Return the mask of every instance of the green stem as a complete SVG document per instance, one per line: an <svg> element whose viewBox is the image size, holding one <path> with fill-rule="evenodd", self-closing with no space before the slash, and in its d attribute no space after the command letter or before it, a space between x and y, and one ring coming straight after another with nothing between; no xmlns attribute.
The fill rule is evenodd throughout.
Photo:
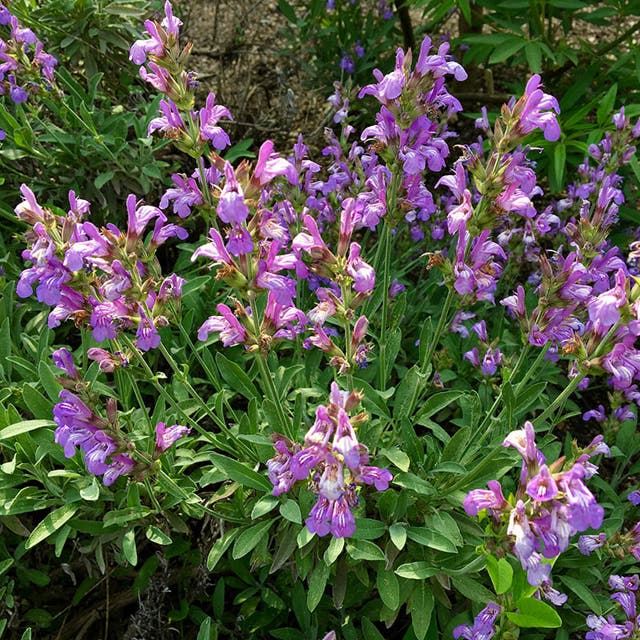
<svg viewBox="0 0 640 640"><path fill-rule="evenodd" d="M268 365L266 357L263 353L259 353L256 358L259 368L265 394L274 406L276 411L279 424L279 428L283 434L292 440L295 440L297 435L291 422L285 414L283 407L281 402L270 371Z"/></svg>
<svg viewBox="0 0 640 640"><path fill-rule="evenodd" d="M290 439L295 440L296 436L293 425L286 415L273 380L273 378L268 366L266 355L261 352L257 352L256 359L260 373L264 393L274 406L279 424L278 427L282 433ZM260 332L260 327L259 316L255 297L250 297L250 305L256 340L259 342Z"/></svg>
<svg viewBox="0 0 640 640"><path fill-rule="evenodd" d="M449 323L448 317L455 295L452 287L450 287L442 310L432 339L430 343L424 359L420 366L423 373L425 372L432 359L443 332L446 327Z"/></svg>
<svg viewBox="0 0 640 640"><path fill-rule="evenodd" d="M381 242L383 255L382 260L382 309L379 344L379 390L384 391L386 387L388 373L386 369L387 334L387 329L389 297L388 295L390 284L391 237L391 230L388 224L383 221L383 226Z"/></svg>
<svg viewBox="0 0 640 640"><path fill-rule="evenodd" d="M548 417L554 413L556 409L561 408L569 397L577 388L586 375L586 373L580 373L573 378L559 396L557 396L547 408L538 416L533 421L534 428L538 426Z"/></svg>

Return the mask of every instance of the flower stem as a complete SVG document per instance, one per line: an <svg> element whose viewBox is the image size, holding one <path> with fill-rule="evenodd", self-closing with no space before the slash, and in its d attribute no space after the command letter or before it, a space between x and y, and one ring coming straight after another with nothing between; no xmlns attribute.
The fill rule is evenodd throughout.
<svg viewBox="0 0 640 640"><path fill-rule="evenodd" d="M388 295L390 284L391 237L391 230L388 224L383 222L382 236L381 240L382 248L382 309L379 342L379 389L383 392L386 388L388 374L386 366L387 338L387 329L389 297Z"/></svg>

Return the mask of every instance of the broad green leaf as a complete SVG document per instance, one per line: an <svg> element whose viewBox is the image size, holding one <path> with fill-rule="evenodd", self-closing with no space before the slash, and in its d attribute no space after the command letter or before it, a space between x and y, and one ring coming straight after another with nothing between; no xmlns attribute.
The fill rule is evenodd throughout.
<svg viewBox="0 0 640 640"><path fill-rule="evenodd" d="M399 524L395 523L389 527L389 533L391 541L398 550L402 550L406 543L407 535L406 528Z"/></svg>
<svg viewBox="0 0 640 640"><path fill-rule="evenodd" d="M442 534L426 527L418 527L412 526L407 528L407 537L417 543L431 548L449 553L456 553L457 549L453 541Z"/></svg>
<svg viewBox="0 0 640 640"><path fill-rule="evenodd" d="M522 628L559 628L562 624L562 620L554 608L548 604L532 597L522 598L516 602L518 613L508 612L506 614L510 621Z"/></svg>
<svg viewBox="0 0 640 640"><path fill-rule="evenodd" d="M399 582L396 576L392 570L386 570L382 565L378 570L376 581L376 585L381 599L384 605L392 611L396 611L400 605L400 591Z"/></svg>
<svg viewBox="0 0 640 640"><path fill-rule="evenodd" d="M377 520L370 518L356 518L356 530L350 539L363 540L373 540L382 537L387 529L385 524Z"/></svg>
<svg viewBox="0 0 640 640"><path fill-rule="evenodd" d="M54 427L56 426L54 422L50 420L26 420L11 425L5 428L0 431L0 440L4 440L38 429L46 427Z"/></svg>
<svg viewBox="0 0 640 640"><path fill-rule="evenodd" d="M259 499L255 504L251 512L251 519L253 520L258 519L267 513L273 510L280 502L278 498L272 495L266 495Z"/></svg>
<svg viewBox="0 0 640 640"><path fill-rule="evenodd" d="M89 485L80 490L80 496L85 500L93 502L99 499L100 493L100 487L95 477L94 477Z"/></svg>
<svg viewBox="0 0 640 640"><path fill-rule="evenodd" d="M519 51L527 44L527 40L523 37L517 37L513 36L509 40L502 43L494 50L489 59L489 64L496 64L500 62L503 62Z"/></svg>
<svg viewBox="0 0 640 640"><path fill-rule="evenodd" d="M418 640L424 640L430 624L432 612L434 607L434 600L433 595L426 582L419 582L415 587L410 599L409 610L411 614L413 630Z"/></svg>
<svg viewBox="0 0 640 640"><path fill-rule="evenodd" d="M105 514L103 520L105 527L124 524L125 523L134 520L142 519L149 515L152 511L151 509L144 507L130 507L112 511Z"/></svg>
<svg viewBox="0 0 640 640"><path fill-rule="evenodd" d="M217 540L212 547L207 557L206 565L208 570L212 571L236 537L240 534L241 530L237 527L236 529L232 529L225 532L222 537Z"/></svg>
<svg viewBox="0 0 640 640"><path fill-rule="evenodd" d="M153 542L160 545L168 545L173 543L172 539L160 529L155 526L151 525L146 528L145 534L148 539Z"/></svg>
<svg viewBox="0 0 640 640"><path fill-rule="evenodd" d="M398 485L406 489L409 489L420 495L430 496L436 494L436 489L429 483L427 481L412 473L399 473L394 476L393 483Z"/></svg>
<svg viewBox="0 0 640 640"><path fill-rule="evenodd" d="M321 560L320 560L310 577L307 598L307 607L309 612L313 612L319 603L324 593L330 571L330 568Z"/></svg>
<svg viewBox="0 0 640 640"><path fill-rule="evenodd" d="M368 560L370 561L385 560L385 556L381 549L374 543L364 540L351 540L347 545L347 552L352 559L357 560Z"/></svg>
<svg viewBox="0 0 640 640"><path fill-rule="evenodd" d="M333 538L333 536L323 556L325 563L329 566L333 564L337 559L341 553L344 548L345 544L345 538Z"/></svg>
<svg viewBox="0 0 640 640"><path fill-rule="evenodd" d="M525 46L525 56L531 72L534 73L541 73L542 69L542 49L539 43L530 40Z"/></svg>
<svg viewBox="0 0 640 640"><path fill-rule="evenodd" d="M48 514L34 529L25 543L25 549L29 549L33 547L44 540L50 535L62 527L67 521L71 519L78 509L78 505L72 504L66 504Z"/></svg>
<svg viewBox="0 0 640 640"><path fill-rule="evenodd" d="M232 558L237 559L242 558L255 548L267 533L275 519L270 519L266 521L255 525L246 529L240 534L235 542L232 552Z"/></svg>
<svg viewBox="0 0 640 640"><path fill-rule="evenodd" d="M208 615L200 624L196 640L213 640L212 635L212 620Z"/></svg>
<svg viewBox="0 0 640 640"><path fill-rule="evenodd" d="M227 474L229 478L244 486L252 488L261 491L269 493L274 489L269 480L249 467L238 461L218 453L212 452L208 454L211 460L218 469Z"/></svg>
<svg viewBox="0 0 640 640"><path fill-rule="evenodd" d="M283 518L297 524L302 524L302 517L299 505L296 501L288 498L285 502L280 505L279 511Z"/></svg>
<svg viewBox="0 0 640 640"><path fill-rule="evenodd" d="M380 454L384 456L403 472L408 472L410 465L410 461L409 456L398 448L394 446L393 448L380 450Z"/></svg>
<svg viewBox="0 0 640 640"><path fill-rule="evenodd" d="M487 563L487 570L491 579L495 592L498 595L506 593L511 587L513 579L513 569L509 563L505 558L501 558L498 560L493 556L490 555L486 557Z"/></svg>

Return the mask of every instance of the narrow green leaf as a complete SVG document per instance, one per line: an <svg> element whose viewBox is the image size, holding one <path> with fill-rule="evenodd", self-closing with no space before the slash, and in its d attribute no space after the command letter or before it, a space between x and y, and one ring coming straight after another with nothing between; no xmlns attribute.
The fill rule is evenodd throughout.
<svg viewBox="0 0 640 640"><path fill-rule="evenodd" d="M160 529L155 526L151 525L146 528L145 534L148 539L153 542L160 545L168 545L173 543L172 539Z"/></svg>
<svg viewBox="0 0 640 640"><path fill-rule="evenodd" d="M328 567L333 564L337 559L341 553L344 548L345 544L345 538L332 538L323 556L324 561Z"/></svg>
<svg viewBox="0 0 640 640"><path fill-rule="evenodd" d="M267 478L258 473L249 467L238 461L218 453L212 452L208 454L211 460L218 469L226 474L233 480L246 487L249 487L261 491L270 493L273 489L273 487Z"/></svg>
<svg viewBox="0 0 640 640"><path fill-rule="evenodd" d="M590 589L577 579L567 576L560 576L560 580L587 606L589 610L594 612L597 615L602 615L602 607L599 601Z"/></svg>
<svg viewBox="0 0 640 640"><path fill-rule="evenodd" d="M243 557L253 550L267 533L275 519L270 519L266 521L255 525L244 530L238 537L234 545L232 552L232 558L238 559Z"/></svg>
<svg viewBox="0 0 640 640"><path fill-rule="evenodd" d="M504 61L511 57L525 46L528 41L524 38L513 37L498 46L494 51L489 58L489 64L496 64Z"/></svg>
<svg viewBox="0 0 640 640"><path fill-rule="evenodd" d="M457 553L457 548L451 540L438 532L425 527L407 527L407 534L410 539L424 546L449 553Z"/></svg>
<svg viewBox="0 0 640 640"><path fill-rule="evenodd" d="M368 618L363 616L362 619L362 629L364 640L385 640L385 638L375 626Z"/></svg>
<svg viewBox="0 0 640 640"><path fill-rule="evenodd" d="M270 495L266 495L259 499L255 504L251 512L251 519L254 520L258 519L267 513L273 510L280 502L278 498L274 496Z"/></svg>
<svg viewBox="0 0 640 640"><path fill-rule="evenodd" d="M224 380L230 385L231 389L238 392L248 399L256 398L260 400L261 396L253 383L247 374L242 369L239 365L229 359L220 352L216 353L216 364Z"/></svg>
<svg viewBox="0 0 640 640"><path fill-rule="evenodd" d="M222 537L217 540L212 547L207 557L206 566L209 571L213 570L228 548L241 531L238 527L237 529L232 529L225 532Z"/></svg>
<svg viewBox="0 0 640 640"><path fill-rule="evenodd" d="M307 608L309 612L313 612L318 605L324 593L329 575L330 569L323 561L319 561L309 580L309 586L307 596Z"/></svg>
<svg viewBox="0 0 640 640"><path fill-rule="evenodd" d="M122 547L123 554L128 563L133 566L136 566L138 560L136 542L134 529L130 529L123 534Z"/></svg>
<svg viewBox="0 0 640 640"><path fill-rule="evenodd" d="M597 123L599 126L603 126L608 123L609 116L612 111L614 106L618 88L617 84L613 84L602 99L597 110Z"/></svg>
<svg viewBox="0 0 640 640"><path fill-rule="evenodd" d="M416 562L406 563L399 566L394 572L400 577L415 580L423 580L440 572L442 570L436 567L435 567L424 561L418 561Z"/></svg>
<svg viewBox="0 0 640 640"><path fill-rule="evenodd" d="M449 390L437 393L431 396L423 403L422 407L417 416L417 420L428 418L437 413L462 396L464 392L457 390Z"/></svg>
<svg viewBox="0 0 640 640"><path fill-rule="evenodd" d="M409 609L411 614L413 630L418 640L424 640L431 621L431 617L434 606L434 598L426 582L419 582L415 587L410 600Z"/></svg>
<svg viewBox="0 0 640 640"><path fill-rule="evenodd" d="M54 427L56 426L54 422L50 420L26 420L11 425L5 428L0 431L0 440L4 440L38 429L45 427Z"/></svg>
<svg viewBox="0 0 640 640"><path fill-rule="evenodd" d="M44 540L50 535L62 527L67 521L71 519L78 509L78 505L72 504L66 504L56 509L47 515L34 529L25 543L25 549L29 549L33 547Z"/></svg>
<svg viewBox="0 0 640 640"><path fill-rule="evenodd" d="M386 607L395 612L400 605L400 591L399 582L394 572L390 570L386 570L382 565L377 572L376 585L381 599Z"/></svg>

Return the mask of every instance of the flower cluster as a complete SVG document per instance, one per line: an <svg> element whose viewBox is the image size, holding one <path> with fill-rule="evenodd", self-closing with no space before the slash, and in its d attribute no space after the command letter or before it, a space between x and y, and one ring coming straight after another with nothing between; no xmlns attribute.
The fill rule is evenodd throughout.
<svg viewBox="0 0 640 640"><path fill-rule="evenodd" d="M280 435L274 435L274 446L278 454L268 462L269 478L274 486L273 494L277 496L290 490L297 481L307 480L309 488L318 498L306 521L308 530L321 536L330 533L335 538L348 537L354 533L356 526L352 509L358 505L358 484L374 485L378 491L385 491L393 477L388 470L368 465L369 459L367 447L358 442L355 428L367 417L363 413L350 418L348 412L360 403L361 397L358 393L341 391L335 381L331 386L329 404L317 406L315 421L305 436L304 447Z"/></svg>
<svg viewBox="0 0 640 640"><path fill-rule="evenodd" d="M588 626L591 630L585 636L586 640L618 640L626 638L636 638L640 630L640 615L638 615L638 591L639 581L637 575L629 576L612 575L609 579L609 585L613 592L611 599L617 602L625 617L624 621L618 622L611 613L605 617L600 615L589 615L586 621Z"/></svg>
<svg viewBox="0 0 640 640"><path fill-rule="evenodd" d="M187 234L181 227L167 223L167 218L159 208L142 204L131 194L127 200L128 226L126 233L111 224L101 229L83 218L89 213L90 203L69 192L70 210L65 218L39 205L33 193L26 185L21 186L23 200L15 209L16 215L32 227L26 234L29 246L21 256L33 264L21 273L16 292L22 298L32 296L34 287L37 300L53 307L48 320L49 327L57 327L63 320L71 319L79 326L90 326L95 340L99 342L117 338L121 331L134 330L137 347L143 352L160 345L159 327L166 326L176 313L181 294L183 279L174 274L163 279L155 253L158 247L171 237L186 238ZM149 238L145 239L145 230L153 220L154 226ZM112 360L106 367L112 366L118 360Z"/></svg>
<svg viewBox="0 0 640 640"><path fill-rule="evenodd" d="M498 604L491 602L479 612L474 621L472 626L466 625L459 625L453 631L453 637L457 640L461 638L465 640L489 640L494 637L495 631L495 620L500 614L502 610Z"/></svg>
<svg viewBox="0 0 640 640"><path fill-rule="evenodd" d="M598 529L602 524L604 512L584 482L597 472L597 468L589 459L598 454L610 454L600 435L585 449L580 452L573 464L568 464L562 458L547 466L545 457L536 446L534 429L531 422L526 422L523 430L512 431L502 443L507 447L514 447L523 458L522 468L518 489L510 501L505 499L499 481L490 481L487 489L472 490L464 500L464 509L469 515L476 516L485 509L497 537L506 535L502 543L506 549L518 558L530 584L540 588L541 594L555 604L563 604L567 597L551 588L551 564L545 561L554 559L568 548L570 537L589 528Z"/></svg>
<svg viewBox="0 0 640 640"><path fill-rule="evenodd" d="M483 353L482 360L478 347L474 347L463 354L463 358L468 360L473 366L481 370L484 375L491 376L495 375L499 367L502 363L502 354L499 348L490 345L487 333L486 324L483 319L473 325L471 328L480 340Z"/></svg>
<svg viewBox="0 0 640 640"><path fill-rule="evenodd" d="M65 348L59 348L52 355L53 363L66 375L60 381L64 388L60 392L60 402L55 405L53 411L54 420L57 425L54 441L62 447L67 458L73 457L78 447L82 450L88 471L97 476L103 476L104 486L109 486L115 482L119 476L136 475L143 476L152 469L149 462L138 462L134 460L135 445L126 436L120 428L116 401L112 398L107 399L105 417L99 416L94 409L98 403L97 397L91 392L88 384L83 381L74 363L72 354ZM156 427L155 449L153 459L157 458L178 440L189 433L191 429L177 424L167 427L165 423L159 422Z"/></svg>
<svg viewBox="0 0 640 640"><path fill-rule="evenodd" d="M0 37L0 95L8 95L11 100L17 104L26 102L30 96L44 90L50 90L54 84L54 72L57 61L53 56L45 52L43 45L31 29L22 26L19 22L17 17L11 14L9 10L4 4L0 3L0 32L6 37ZM9 33L5 34L8 29Z"/></svg>
<svg viewBox="0 0 640 640"><path fill-rule="evenodd" d="M450 189L451 195L447 208L446 227L449 234L457 237L453 257L442 264L441 269L458 294L470 301L480 300L493 302L498 279L502 275L508 248L516 242L523 242L526 250L532 243L534 227L541 225L545 230L550 224L548 215L539 220L532 199L543 192L536 184L535 174L527 157L529 149L520 145L524 137L536 129L541 129L549 140L558 138L559 130L556 115L559 111L556 99L540 90L540 77L535 75L529 80L524 95L516 102L514 98L503 109L492 130L485 115L477 124L485 131L491 142L491 153L484 158L481 143L466 147L462 158L457 161L453 173L440 179L437 185Z"/></svg>

